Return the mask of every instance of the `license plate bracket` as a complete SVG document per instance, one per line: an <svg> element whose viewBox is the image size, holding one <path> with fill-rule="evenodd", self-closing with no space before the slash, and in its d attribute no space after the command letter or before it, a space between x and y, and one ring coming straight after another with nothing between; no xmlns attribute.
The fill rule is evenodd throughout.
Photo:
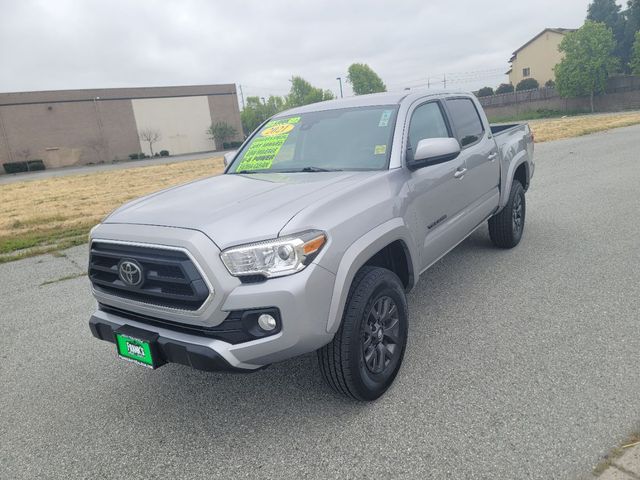
<svg viewBox="0 0 640 480"><path fill-rule="evenodd" d="M157 341L159 337L158 333L151 332L128 325L123 325L114 331L114 335L116 346L116 352L120 358L147 368L156 369L165 363L159 353Z"/></svg>

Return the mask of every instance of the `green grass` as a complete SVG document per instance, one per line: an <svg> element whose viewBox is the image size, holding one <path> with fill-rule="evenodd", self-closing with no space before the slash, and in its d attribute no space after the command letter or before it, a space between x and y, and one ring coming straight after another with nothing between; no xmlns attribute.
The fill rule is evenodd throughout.
<svg viewBox="0 0 640 480"><path fill-rule="evenodd" d="M488 116L490 123L507 123L550 118L559 118L567 116L585 115L588 112L574 111L569 111L571 112L545 109L539 109L537 110L531 110L519 113L518 115L501 117L499 116Z"/></svg>
<svg viewBox="0 0 640 480"><path fill-rule="evenodd" d="M80 235L74 236L76 237L65 238L55 243L36 246L24 249L11 251L0 255L0 264L34 256L43 254L52 253L56 256L64 256L64 254L59 254L60 251L76 246L84 244L88 242L87 230Z"/></svg>
<svg viewBox="0 0 640 480"><path fill-rule="evenodd" d="M30 232L17 236L10 236L0 237L0 255L36 247L43 247L52 246L58 244L67 243L70 239L74 239L78 237L83 237L83 243L87 241L87 236L94 223L91 223L67 229L57 228L52 228Z"/></svg>

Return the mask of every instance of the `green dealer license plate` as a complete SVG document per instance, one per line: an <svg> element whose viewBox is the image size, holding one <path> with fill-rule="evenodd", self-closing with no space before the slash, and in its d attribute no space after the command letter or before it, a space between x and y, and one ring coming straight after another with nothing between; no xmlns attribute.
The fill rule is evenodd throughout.
<svg viewBox="0 0 640 480"><path fill-rule="evenodd" d="M114 332L115 336L117 351L119 357L148 368L155 368L159 366L163 363L158 361L155 345L157 334L127 326L123 326Z"/></svg>

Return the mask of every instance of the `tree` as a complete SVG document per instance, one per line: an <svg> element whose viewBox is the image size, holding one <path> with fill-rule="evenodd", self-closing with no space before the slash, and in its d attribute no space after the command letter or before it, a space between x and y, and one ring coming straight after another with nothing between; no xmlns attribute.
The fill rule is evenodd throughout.
<svg viewBox="0 0 640 480"><path fill-rule="evenodd" d="M141 140L147 142L149 145L151 156L155 155L153 149L153 144L157 142L161 139L161 132L158 130L150 128L140 130L139 135Z"/></svg>
<svg viewBox="0 0 640 480"><path fill-rule="evenodd" d="M352 85L353 92L358 95L368 94L382 92L386 92L386 86L378 75L366 64L354 63L348 69L347 81Z"/></svg>
<svg viewBox="0 0 640 480"><path fill-rule="evenodd" d="M530 90L539 88L539 82L534 78L525 78L517 84L515 90L518 91Z"/></svg>
<svg viewBox="0 0 640 480"><path fill-rule="evenodd" d="M212 124L207 131L209 138L213 140L215 144L215 148L219 150L223 149L226 141L231 139L235 137L238 133L235 127L223 121L212 123Z"/></svg>
<svg viewBox="0 0 640 480"><path fill-rule="evenodd" d="M494 95L494 91L492 87L483 87L477 92L476 96L479 97L483 97L492 96Z"/></svg>
<svg viewBox="0 0 640 480"><path fill-rule="evenodd" d="M626 60L630 63L636 32L640 31L640 0L629 0L627 4L627 9L622 14L624 21L624 37L622 50L628 53ZM624 71L629 71L629 64L623 64Z"/></svg>
<svg viewBox="0 0 640 480"><path fill-rule="evenodd" d="M299 76L293 76L291 79L291 87L290 92L286 97L286 108L292 108L331 99L335 98L332 92L328 90L323 90L317 87L313 87L308 81Z"/></svg>
<svg viewBox="0 0 640 480"><path fill-rule="evenodd" d="M632 50L631 62L630 63L631 70L633 74L640 75L640 30L635 35L635 39Z"/></svg>
<svg viewBox="0 0 640 480"><path fill-rule="evenodd" d="M495 92L497 94L511 93L515 90L512 84L503 83L498 86L498 87Z"/></svg>
<svg viewBox="0 0 640 480"><path fill-rule="evenodd" d="M545 82L545 87L550 88L554 88L556 84L554 80L552 79L550 79Z"/></svg>
<svg viewBox="0 0 640 480"><path fill-rule="evenodd" d="M565 54L563 60L554 68L558 93L564 97L572 97L589 95L591 111L595 111L593 100L595 95L605 90L607 77L617 68L618 61L613 55L615 42L612 31L605 24L587 21L578 31L566 34L559 46L559 50Z"/></svg>
<svg viewBox="0 0 640 480"><path fill-rule="evenodd" d="M286 108L284 98L277 96L269 96L267 100L263 102L256 96L252 96L247 98L246 106L241 113L241 119L243 130L245 135L249 135L261 124L268 118L282 111Z"/></svg>
<svg viewBox="0 0 640 480"><path fill-rule="evenodd" d="M618 5L615 0L593 0L588 9L587 19L596 22L603 23L611 29L616 42L616 46L613 53L620 61L623 68L628 64L630 57L630 46L625 43L626 29L626 16L620 11L622 7Z"/></svg>

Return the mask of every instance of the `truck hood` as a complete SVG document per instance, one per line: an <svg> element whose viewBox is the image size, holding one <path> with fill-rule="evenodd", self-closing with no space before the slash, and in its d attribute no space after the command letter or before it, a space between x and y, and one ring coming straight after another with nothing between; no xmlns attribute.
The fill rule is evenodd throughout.
<svg viewBox="0 0 640 480"><path fill-rule="evenodd" d="M235 245L276 237L281 229L299 212L315 202L339 192L343 192L367 177L381 172L315 172L311 173L271 173L246 175L226 174L208 178L158 192L131 202L119 208L106 218L104 223L152 225L190 229L201 231L214 241L220 249Z"/></svg>

